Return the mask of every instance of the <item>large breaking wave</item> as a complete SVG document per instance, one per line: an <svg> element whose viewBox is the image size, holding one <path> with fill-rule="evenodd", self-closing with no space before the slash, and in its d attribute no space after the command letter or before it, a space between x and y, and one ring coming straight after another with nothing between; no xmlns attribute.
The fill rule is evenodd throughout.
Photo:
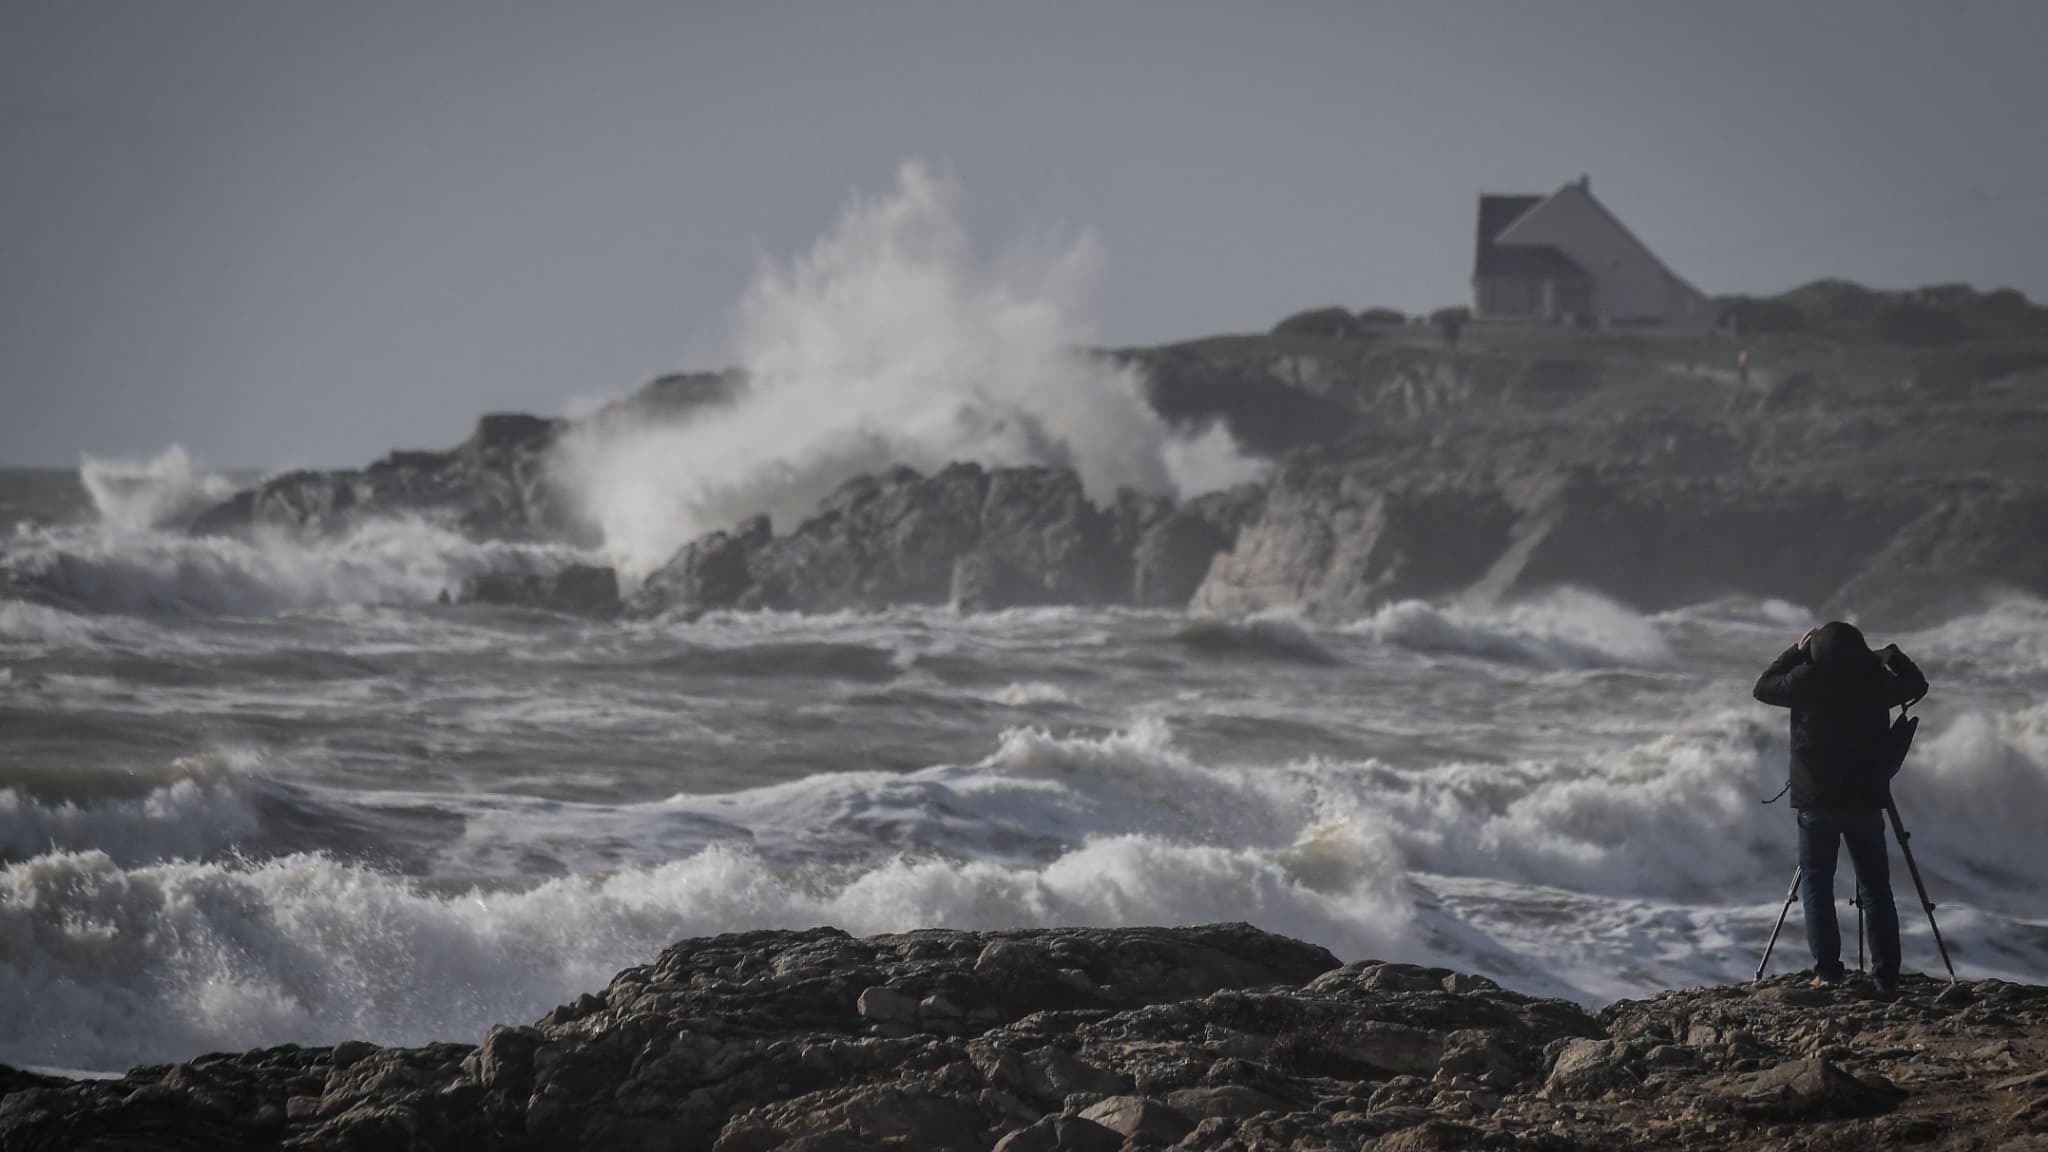
<svg viewBox="0 0 2048 1152"><path fill-rule="evenodd" d="M602 527L608 553L630 577L645 574L691 538L761 511L790 526L832 488L855 475L903 463L927 472L959 460L994 465L1052 464L1074 467L1092 497L1106 501L1118 486L1188 495L1250 479L1259 466L1239 453L1220 425L1190 439L1179 436L1150 408L1134 368L1080 349L1087 333L1079 323L1100 259L1090 238L1017 250L993 264L978 258L960 222L956 184L909 163L888 198L855 200L809 255L784 269L764 263L738 309L734 344L749 384L736 402L662 425L629 427L591 423L564 442L557 465L590 520Z"/></svg>
<svg viewBox="0 0 2048 1152"><path fill-rule="evenodd" d="M347 604L426 603L458 588L468 576L499 570L549 570L585 557L579 550L563 545L476 540L415 517L367 519L338 534L311 538L280 530L257 531L244 538L188 535L183 528L195 516L233 493L231 481L198 465L181 446L174 445L152 458L136 461L85 459L78 475L92 502L94 517L82 523L22 523L0 543L0 638L13 631L55 627L47 608L78 612L247 616Z"/></svg>

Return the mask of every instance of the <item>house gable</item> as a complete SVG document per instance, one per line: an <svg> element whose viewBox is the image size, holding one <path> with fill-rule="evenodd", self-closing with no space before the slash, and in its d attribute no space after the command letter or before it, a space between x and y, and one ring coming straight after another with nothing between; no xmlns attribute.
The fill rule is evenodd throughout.
<svg viewBox="0 0 2048 1152"><path fill-rule="evenodd" d="M1592 275L1598 286L1598 312L1606 318L1623 321L1650 321L1688 327L1712 324L1712 304L1704 295L1674 274L1597 199L1583 180L1569 184L1516 216L1491 242L1498 250L1526 247L1556 249Z"/></svg>

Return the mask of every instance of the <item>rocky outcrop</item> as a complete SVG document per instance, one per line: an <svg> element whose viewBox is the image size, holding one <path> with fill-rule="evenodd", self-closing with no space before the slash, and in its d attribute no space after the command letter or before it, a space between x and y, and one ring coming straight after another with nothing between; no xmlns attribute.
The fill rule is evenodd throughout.
<svg viewBox="0 0 2048 1152"><path fill-rule="evenodd" d="M1259 503L1255 490L1216 494L1178 507L1167 501L1126 493L1110 511L1090 503L1074 471L1039 467L986 469L974 464L954 464L928 477L906 467L855 479L837 489L796 530L777 538L764 517L694 540L648 578L634 600L638 610L696 614L717 609L770 609L823 612L914 604L951 604L970 612L1039 605L1149 604L1181 607L1215 555L1230 544Z"/></svg>
<svg viewBox="0 0 2048 1152"><path fill-rule="evenodd" d="M342 531L365 520L382 517L419 517L481 539L553 539L596 544L595 528L579 519L551 476L551 456L560 439L574 430L601 435L654 422L687 419L695 411L730 402L744 392L747 378L737 371L665 375L576 421L509 412L482 416L468 440L447 451L395 451L363 469L291 472L239 493L197 517L188 528L196 535L240 535L259 528L317 535Z"/></svg>
<svg viewBox="0 0 2048 1152"><path fill-rule="evenodd" d="M583 422L599 431L684 419L703 409L732 402L745 393L748 383L746 375L737 369L718 372L692 372L667 374L652 380L632 393L608 404L586 417Z"/></svg>
<svg viewBox="0 0 2048 1152"><path fill-rule="evenodd" d="M396 451L362 470L295 472L273 478L198 516L189 529L197 535L235 535L262 528L317 534L339 532L372 517L416 516L483 539L558 537L572 534L573 521L547 478L547 453L567 423L521 414L484 415L468 440L448 451Z"/></svg>
<svg viewBox="0 0 2048 1152"><path fill-rule="evenodd" d="M2048 547L2021 524L2038 523L2048 504L2010 498L1952 499L1897 488L1854 495L1833 484L1752 483L1742 479L1664 478L1636 469L1575 469L1561 474L1388 478L1382 470L1311 458L1293 462L1274 479L1262 515L1214 565L1192 600L1198 610L1231 615L1286 605L1329 618L1352 618L1395 599L1464 597L1486 602L1566 585L1596 591L1643 610L1660 610L1724 596L1772 597L1897 621L1939 589L2048 588Z"/></svg>
<svg viewBox="0 0 2048 1152"><path fill-rule="evenodd" d="M1213 559L1233 545L1245 525L1257 519L1264 508L1265 492L1261 485L1243 485L1232 489L1198 496L1178 506L1166 498L1123 492L1114 511L1113 537L1118 558L1127 557L1129 603L1141 608L1184 608L1206 574Z"/></svg>
<svg viewBox="0 0 2048 1152"><path fill-rule="evenodd" d="M1311 461L1297 461L1285 469L1266 494L1263 514L1240 535L1234 550L1218 557L1192 599L1194 608L1217 614L1242 614L1274 607L1305 608L1316 614L1334 617L1358 615L1388 600L1439 595L1477 583L1510 545L1519 514L1503 493L1490 487L1453 484L1390 487Z"/></svg>
<svg viewBox="0 0 2048 1152"><path fill-rule="evenodd" d="M1829 608L1838 611L1853 609L1911 624L1926 624L1979 605L1986 596L2011 591L2048 594L2048 491L2024 491L2005 485L1988 484L1945 494L1923 513L1906 524L1829 599Z"/></svg>
<svg viewBox="0 0 2048 1152"><path fill-rule="evenodd" d="M744 933L685 942L527 1026L493 1027L476 1045L283 1047L134 1069L118 1080L66 1081L0 1067L0 1146L10 1150L202 1148L596 1150L1140 1149L1713 1149L1787 1147L2026 1146L2048 1128L2048 989L1989 981L1950 986L1911 976L1895 1001L1850 984L1824 990L1787 976L1748 986L1677 991L1598 1012L1505 990L1483 977L1403 963L1340 964L1324 950L1238 924L1195 928L1066 929L979 933L934 930L860 940L832 930Z"/></svg>
<svg viewBox="0 0 2048 1152"><path fill-rule="evenodd" d="M1139 372L1161 417L1191 434L1221 423L1245 449L1280 462L1270 491L1207 496L1182 504L1131 495L1092 505L1069 471L955 465L926 476L902 468L850 481L783 537L759 519L698 539L676 554L633 600L640 609L827 611L952 603L973 610L1044 604L1131 605L1235 613L1279 606L1346 618L1401 597L1505 597L1571 583L1649 610L1727 594L1773 596L1878 623L1914 623L2005 588L2048 596L2048 452L2048 336L2039 309L2015 293L1936 288L1900 295L1826 282L1765 303L1794 317L1778 330L1693 335L1531 330L1474 323L1453 348L1433 329L1324 309L1291 318L1272 334L1216 337L1156 348L1104 352ZM397 452L366 469L282 475L202 515L195 532L331 532L382 515L421 516L476 536L599 542L547 480L551 449L570 431L637 427L745 399L746 377L732 372L667 376L575 423L495 415L449 452ZM1965 336L1928 344L1885 335L1901 308L1956 317ZM504 598L528 600L546 590L506 587Z"/></svg>

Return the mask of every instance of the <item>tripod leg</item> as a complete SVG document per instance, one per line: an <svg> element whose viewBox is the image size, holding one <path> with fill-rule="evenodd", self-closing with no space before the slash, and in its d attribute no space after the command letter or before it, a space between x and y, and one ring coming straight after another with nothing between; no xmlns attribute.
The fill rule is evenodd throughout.
<svg viewBox="0 0 2048 1152"><path fill-rule="evenodd" d="M1859 885L1857 897L1853 902L1857 908L1858 916L1858 972L1865 972L1865 930L1864 899Z"/></svg>
<svg viewBox="0 0 2048 1152"><path fill-rule="evenodd" d="M1755 979L1760 980L1768 964L1770 956L1792 903L1797 897L1799 885L1803 874L1803 865L1796 867L1785 901L1756 971Z"/></svg>
<svg viewBox="0 0 2048 1152"><path fill-rule="evenodd" d="M1904 829L1895 804L1889 804L1886 809L1902 855L1906 862L1917 893L1930 925L1931 930L1952 984L1957 982L1957 977L1934 916L1935 904L1929 899L1922 879L1908 845L1909 835Z"/></svg>

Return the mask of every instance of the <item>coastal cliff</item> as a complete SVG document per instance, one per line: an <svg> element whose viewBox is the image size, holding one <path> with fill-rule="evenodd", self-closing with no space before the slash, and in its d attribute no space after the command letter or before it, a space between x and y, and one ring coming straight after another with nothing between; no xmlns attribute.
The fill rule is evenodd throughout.
<svg viewBox="0 0 2048 1152"><path fill-rule="evenodd" d="M1266 482L1180 501L1159 493L1091 492L1067 466L892 468L852 478L787 526L754 516L689 541L623 592L628 609L646 612L766 608L812 612L951 602L966 611L1044 604L1186 607L1219 615L1280 609L1344 619L1402 597L1496 600L1569 584L1648 610L1723 596L1770 597L1887 623L1916 623L2007 592L2048 593L2048 313L2012 296L1943 289L1888 295L1823 284L1771 300L1730 302L1731 315L1761 329L1739 335L1469 327L1454 346L1422 324L1283 324L1275 332L1099 353L1134 370L1158 416L1191 436L1219 426L1270 466ZM552 454L566 436L689 419L709 406L746 404L748 380L730 373L669 377L579 422L488 416L466 443L446 452L397 452L364 470L288 474L241 493L194 521L193 532L335 531L371 516L422 516L478 537L557 540L601 548L604 535L562 490ZM485 581L468 596L576 611L616 609L581 576L577 596L554 596L548 579Z"/></svg>

